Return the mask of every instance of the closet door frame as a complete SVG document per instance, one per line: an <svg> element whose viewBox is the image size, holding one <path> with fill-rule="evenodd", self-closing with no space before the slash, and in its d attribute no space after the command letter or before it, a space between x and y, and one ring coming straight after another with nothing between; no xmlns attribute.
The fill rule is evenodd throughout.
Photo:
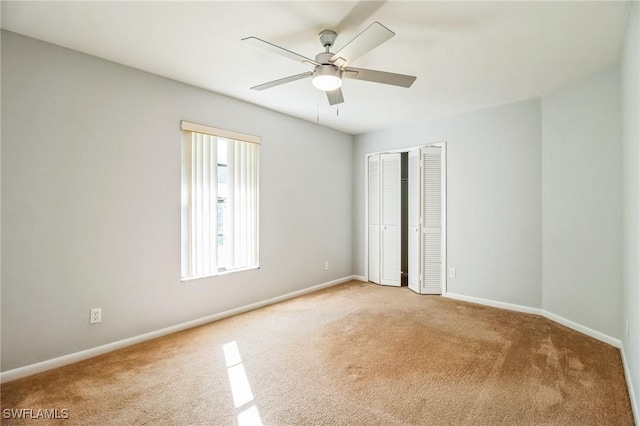
<svg viewBox="0 0 640 426"><path fill-rule="evenodd" d="M442 147L442 177L443 181L442 208L442 251L443 255L442 260L442 295L444 296L447 292L448 267L447 266L447 190L447 143L444 141L435 143L427 143L408 147L372 152L364 153L364 213L365 217L364 226L364 277L362 277L365 282L369 282L369 239L368 234L369 230L368 209L368 190L369 186L368 177L368 165L369 157L375 155L385 153L401 153L425 147Z"/></svg>

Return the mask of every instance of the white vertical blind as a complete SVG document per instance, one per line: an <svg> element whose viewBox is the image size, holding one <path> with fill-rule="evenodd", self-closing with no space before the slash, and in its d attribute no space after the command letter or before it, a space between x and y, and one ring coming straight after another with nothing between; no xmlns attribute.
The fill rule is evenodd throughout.
<svg viewBox="0 0 640 426"><path fill-rule="evenodd" d="M189 276L199 276L208 275L217 272L217 240L215 236L217 232L217 138L199 133L190 133L187 149L186 167L188 171L188 189L189 193L188 200L188 223L189 235L188 240Z"/></svg>
<svg viewBox="0 0 640 426"><path fill-rule="evenodd" d="M245 269L258 266L259 256L258 250L259 220L258 167L259 143L222 138L215 135L202 133L196 130L205 130L211 134L218 129L182 122L183 135L182 208L182 277L186 279L218 274L222 271ZM218 181L226 174L226 181ZM219 149L225 148L218 158ZM227 135L236 133L225 131Z"/></svg>
<svg viewBox="0 0 640 426"><path fill-rule="evenodd" d="M232 255L231 264L233 269L246 268L258 264L258 246L257 242L258 236L258 193L258 145L250 143L236 141L228 152L234 152L229 159L229 166L232 167L233 173L229 169L232 183L230 189L232 226L233 232L231 240L231 251Z"/></svg>

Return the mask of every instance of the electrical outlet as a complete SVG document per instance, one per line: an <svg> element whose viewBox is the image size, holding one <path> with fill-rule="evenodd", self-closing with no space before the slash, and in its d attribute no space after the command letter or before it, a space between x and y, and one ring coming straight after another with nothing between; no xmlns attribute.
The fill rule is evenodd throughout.
<svg viewBox="0 0 640 426"><path fill-rule="evenodd" d="M449 277L451 278L455 278L456 276L456 269L454 268L450 268L449 271Z"/></svg>
<svg viewBox="0 0 640 426"><path fill-rule="evenodd" d="M325 261L324 268L325 270L329 270L329 262L327 261Z"/></svg>
<svg viewBox="0 0 640 426"><path fill-rule="evenodd" d="M90 324L94 324L102 322L101 321L101 308L92 308L90 312Z"/></svg>

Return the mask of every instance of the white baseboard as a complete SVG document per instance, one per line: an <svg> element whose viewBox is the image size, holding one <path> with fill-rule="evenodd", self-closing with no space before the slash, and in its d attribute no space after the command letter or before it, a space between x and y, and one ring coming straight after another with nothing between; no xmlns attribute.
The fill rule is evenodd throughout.
<svg viewBox="0 0 640 426"><path fill-rule="evenodd" d="M486 299L458 294L449 292L444 295L454 299L500 308L526 313L539 315L579 332L611 345L617 348L621 348L621 342L620 340L560 316L547 311L543 309L514 304Z"/></svg>
<svg viewBox="0 0 640 426"><path fill-rule="evenodd" d="M454 293L448 292L443 295L447 297L458 300L490 306L520 312L541 315L542 310L538 308L534 308L526 306L497 301L470 296Z"/></svg>
<svg viewBox="0 0 640 426"><path fill-rule="evenodd" d="M357 280L360 278L352 275L313 286L269 299L222 312L143 334L74 353L10 370L0 373L0 383L4 383L91 358L109 352L125 347L208 323L270 305L353 280Z"/></svg>
<svg viewBox="0 0 640 426"><path fill-rule="evenodd" d="M365 277L365 276L354 275L353 278L355 280L364 282L368 282L368 281Z"/></svg>
<svg viewBox="0 0 640 426"><path fill-rule="evenodd" d="M627 362L626 354L625 352L624 345L621 341L620 348L625 376L633 414L634 418L635 424L640 424L640 413L638 405L631 375Z"/></svg>
<svg viewBox="0 0 640 426"><path fill-rule="evenodd" d="M544 310L542 310L542 316L555 322L565 326L581 333L589 336L601 341L609 344L617 348L621 348L621 343L620 339L615 338L580 324L572 321L563 317Z"/></svg>

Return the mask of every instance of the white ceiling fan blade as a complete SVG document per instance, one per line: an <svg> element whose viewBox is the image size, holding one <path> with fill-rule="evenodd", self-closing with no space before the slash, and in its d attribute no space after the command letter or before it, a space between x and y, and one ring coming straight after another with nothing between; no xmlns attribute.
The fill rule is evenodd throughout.
<svg viewBox="0 0 640 426"><path fill-rule="evenodd" d="M344 101L343 95L341 89L342 88L339 88L332 91L328 91L326 92L328 100L330 105L334 105L345 102Z"/></svg>
<svg viewBox="0 0 640 426"><path fill-rule="evenodd" d="M374 22L331 57L329 61L332 63L340 59L342 63L347 62L351 62L393 37L396 34L378 22Z"/></svg>
<svg viewBox="0 0 640 426"><path fill-rule="evenodd" d="M283 84L310 77L312 76L312 71L304 73L295 75L283 78L252 87L250 88L253 90L257 90L259 91L267 89Z"/></svg>
<svg viewBox="0 0 640 426"><path fill-rule="evenodd" d="M343 74L343 78L362 80L379 83L403 87L407 88L411 86L417 77L408 75L392 73L368 69L347 67Z"/></svg>
<svg viewBox="0 0 640 426"><path fill-rule="evenodd" d="M255 37L248 37L241 40L253 45L288 58L298 62L304 63L315 66L320 64L312 59L303 56L291 51L268 42Z"/></svg>

